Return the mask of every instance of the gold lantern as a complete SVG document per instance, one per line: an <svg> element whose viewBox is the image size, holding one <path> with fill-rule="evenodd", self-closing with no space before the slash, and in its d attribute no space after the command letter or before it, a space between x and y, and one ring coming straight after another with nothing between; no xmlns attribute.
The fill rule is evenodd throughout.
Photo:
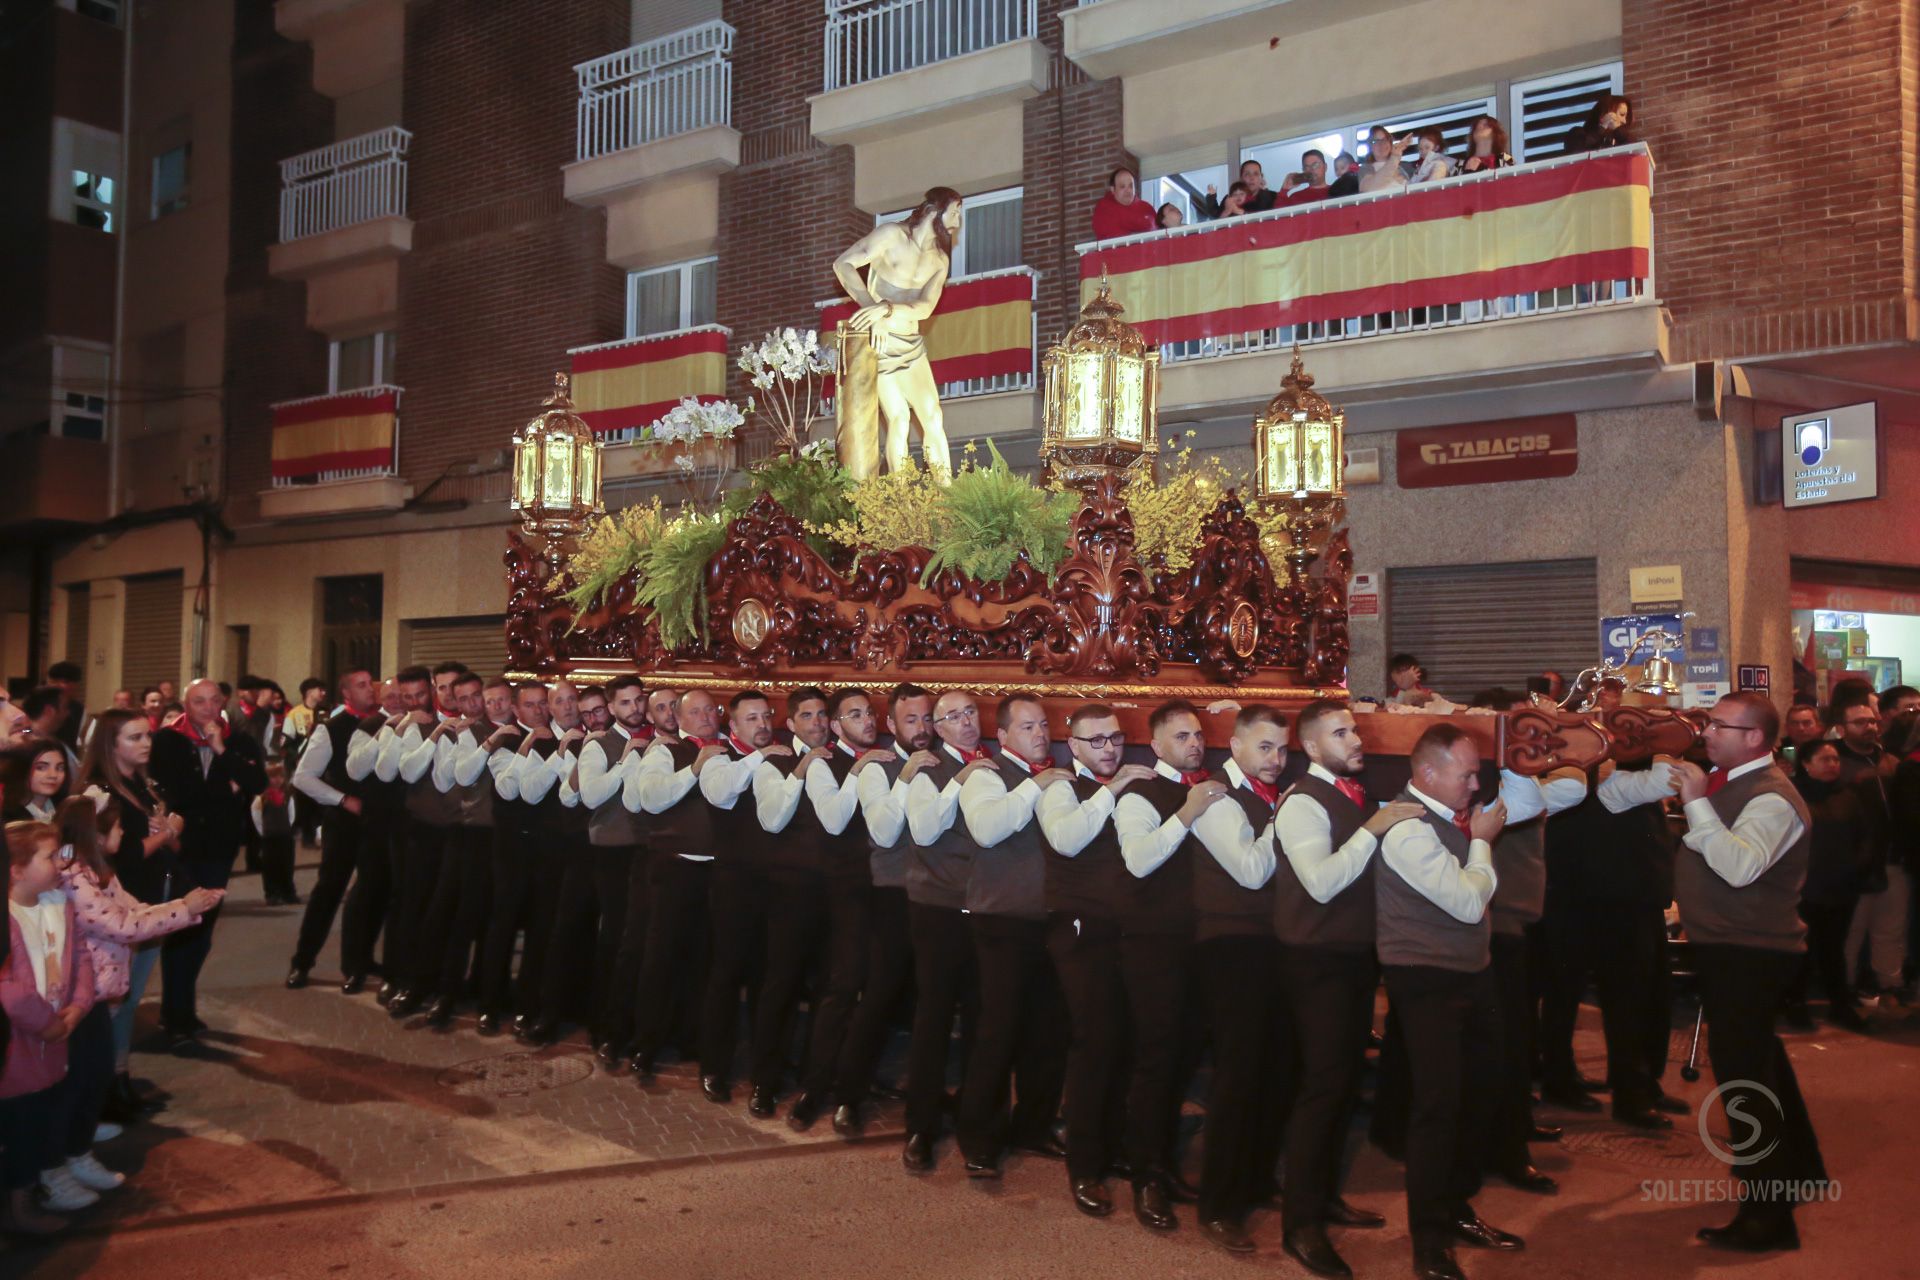
<svg viewBox="0 0 1920 1280"><path fill-rule="evenodd" d="M1134 327L1126 323L1103 274L1097 294L1084 306L1078 323L1045 355L1041 367L1046 389L1040 455L1049 477L1079 484L1121 474L1157 454L1157 379L1159 354Z"/></svg>
<svg viewBox="0 0 1920 1280"><path fill-rule="evenodd" d="M582 530L586 521L605 512L601 497L600 441L574 409L569 393L569 375L556 372L553 394L542 404L542 411L514 436L513 490L510 506L520 512L526 534L544 538L548 562L555 563L562 540Z"/></svg>
<svg viewBox="0 0 1920 1280"><path fill-rule="evenodd" d="M1306 372L1297 345L1281 391L1253 423L1256 460L1255 493L1258 500L1285 513L1289 544L1286 556L1295 585L1303 585L1315 553L1312 547L1314 533L1336 521L1344 506L1344 415L1313 389L1314 378Z"/></svg>

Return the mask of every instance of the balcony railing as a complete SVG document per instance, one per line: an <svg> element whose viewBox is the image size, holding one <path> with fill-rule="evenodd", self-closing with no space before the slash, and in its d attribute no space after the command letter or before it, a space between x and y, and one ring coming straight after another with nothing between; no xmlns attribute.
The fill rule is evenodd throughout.
<svg viewBox="0 0 1920 1280"><path fill-rule="evenodd" d="M1036 384L1037 318L1032 305L1037 276L1032 268L1023 266L949 279L933 315L920 324L942 400L1032 390ZM852 313L855 305L843 297L817 302L822 343L831 344L836 324ZM941 333L941 321L965 313L968 320L954 323L952 336ZM831 408L831 383L822 401ZM940 378L951 371L961 371L964 376Z"/></svg>
<svg viewBox="0 0 1920 1280"><path fill-rule="evenodd" d="M824 90L829 92L1034 36L1037 30L1037 0L826 0L826 28Z"/></svg>
<svg viewBox="0 0 1920 1280"><path fill-rule="evenodd" d="M271 484L274 490L398 475L399 404L403 389L385 383L362 388L272 404L275 437Z"/></svg>
<svg viewBox="0 0 1920 1280"><path fill-rule="evenodd" d="M407 199L407 150L412 134L396 126L352 138L281 161L280 241L284 243L383 217L405 215Z"/></svg>
<svg viewBox="0 0 1920 1280"><path fill-rule="evenodd" d="M729 24L715 20L575 66L580 96L577 106L577 159L584 161L705 127L730 124L731 65L728 59L735 32Z"/></svg>
<svg viewBox="0 0 1920 1280"><path fill-rule="evenodd" d="M1129 316L1161 350L1164 364L1272 351L1303 345L1455 328L1481 323L1649 302L1654 299L1649 156L1644 145L1523 165L1389 192L1372 193L1079 246L1083 287L1105 272Z"/></svg>

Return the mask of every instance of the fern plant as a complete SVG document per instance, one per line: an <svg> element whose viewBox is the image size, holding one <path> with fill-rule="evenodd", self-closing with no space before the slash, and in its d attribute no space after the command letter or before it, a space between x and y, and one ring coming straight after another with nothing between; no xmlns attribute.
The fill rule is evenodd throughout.
<svg viewBox="0 0 1920 1280"><path fill-rule="evenodd" d="M636 604L655 613L662 641L670 649L684 648L697 640L707 642L705 573L708 564L724 543L730 519L723 515L703 515L688 511L664 527L659 536L646 546L639 563Z"/></svg>
<svg viewBox="0 0 1920 1280"><path fill-rule="evenodd" d="M652 541L659 536L665 522L659 498L650 503L626 508L601 519L581 541L551 585L572 608L576 626L580 618L597 606L614 584L638 567Z"/></svg>
<svg viewBox="0 0 1920 1280"><path fill-rule="evenodd" d="M749 472L746 483L728 491L720 509L727 522L741 517L762 492L769 494L783 510L806 525L813 535L807 540L823 555L828 553L830 538L825 531L853 522L856 510L850 496L855 482L835 459L830 442L818 442L795 454L778 454L757 464Z"/></svg>
<svg viewBox="0 0 1920 1280"><path fill-rule="evenodd" d="M991 441L987 442L991 460L985 468L971 464L953 477L943 502L933 510L931 549L925 580L950 567L981 582L998 582L1006 577L1022 552L1040 573L1049 575L1065 555L1071 522L1080 504L1077 494L1042 489L1010 469Z"/></svg>

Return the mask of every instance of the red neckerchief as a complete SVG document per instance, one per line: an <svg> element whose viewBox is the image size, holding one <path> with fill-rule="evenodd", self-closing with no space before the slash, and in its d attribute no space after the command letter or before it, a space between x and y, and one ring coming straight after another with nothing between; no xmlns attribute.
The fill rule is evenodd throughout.
<svg viewBox="0 0 1920 1280"><path fill-rule="evenodd" d="M1707 776L1706 796L1711 796L1715 794L1726 786L1729 780L1729 772L1721 768L1715 768Z"/></svg>
<svg viewBox="0 0 1920 1280"><path fill-rule="evenodd" d="M956 747L949 744L949 748L959 759L963 767L975 761L990 759L989 753L986 747L981 745L969 750Z"/></svg>
<svg viewBox="0 0 1920 1280"><path fill-rule="evenodd" d="M1266 783L1250 775L1243 774L1246 785L1251 790L1270 808L1276 808L1279 800L1279 788L1277 783Z"/></svg>
<svg viewBox="0 0 1920 1280"><path fill-rule="evenodd" d="M198 728L189 718L184 717L171 727L172 731L182 734L197 748L211 748L214 744L201 734ZM217 735L222 743L226 736L226 721L220 720L215 722L219 727Z"/></svg>
<svg viewBox="0 0 1920 1280"><path fill-rule="evenodd" d="M1349 777L1336 777L1335 782L1336 789L1350 801L1359 807L1363 808L1367 805L1368 799L1365 788L1358 782Z"/></svg>
<svg viewBox="0 0 1920 1280"><path fill-rule="evenodd" d="M720 738L705 738L695 735L685 735L685 740L698 748L703 749L710 746L724 745L726 739Z"/></svg>
<svg viewBox="0 0 1920 1280"><path fill-rule="evenodd" d="M1454 814L1452 820L1454 825L1470 840L1474 839L1471 828L1471 809L1461 809Z"/></svg>
<svg viewBox="0 0 1920 1280"><path fill-rule="evenodd" d="M649 742L657 736L657 730L650 722L636 730L626 731L626 736L632 739L637 739L643 742Z"/></svg>
<svg viewBox="0 0 1920 1280"><path fill-rule="evenodd" d="M725 740L740 756L744 757L752 754L758 749L754 748L743 742L736 736L730 733Z"/></svg>
<svg viewBox="0 0 1920 1280"><path fill-rule="evenodd" d="M1180 781L1189 787L1198 785L1210 779L1211 775L1203 769L1198 771L1180 771Z"/></svg>
<svg viewBox="0 0 1920 1280"><path fill-rule="evenodd" d="M270 786L261 794L264 805L271 807L277 807L283 805L286 800L286 794L278 788Z"/></svg>

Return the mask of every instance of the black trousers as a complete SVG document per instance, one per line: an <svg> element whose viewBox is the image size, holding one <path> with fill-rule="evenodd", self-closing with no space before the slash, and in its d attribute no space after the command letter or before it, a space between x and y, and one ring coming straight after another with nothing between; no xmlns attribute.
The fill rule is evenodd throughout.
<svg viewBox="0 0 1920 1280"><path fill-rule="evenodd" d="M802 1091L824 1097L831 1095L838 1063L848 1039L867 974L870 944L871 886L866 881L835 877L826 880L824 958L820 983L815 995L801 1078Z"/></svg>
<svg viewBox="0 0 1920 1280"><path fill-rule="evenodd" d="M731 1079L737 1041L743 989L751 1019L764 963L769 886L763 874L741 862L715 861L709 897L711 960L707 973L700 1022L700 1057L702 1074Z"/></svg>
<svg viewBox="0 0 1920 1280"><path fill-rule="evenodd" d="M283 834L266 835L262 839L262 882L263 896L272 899L293 899L297 897L297 889L294 882L295 844L298 832L291 830Z"/></svg>
<svg viewBox="0 0 1920 1280"><path fill-rule="evenodd" d="M1501 1026L1501 1065L1496 1084L1497 1096L1494 1127L1487 1137L1487 1168L1491 1171L1515 1171L1532 1162L1527 1143L1532 1129L1532 1020L1529 1015L1528 943L1524 935L1495 932L1491 938L1491 965L1496 986Z"/></svg>
<svg viewBox="0 0 1920 1280"><path fill-rule="evenodd" d="M1644 903L1598 902L1588 915L1593 961L1608 1055L1608 1080L1615 1109L1643 1108L1657 1095L1669 1052L1671 1012L1671 979L1667 956L1664 909Z"/></svg>
<svg viewBox="0 0 1920 1280"><path fill-rule="evenodd" d="M1729 1127L1728 1154L1751 1163L1734 1163L1734 1171L1746 1184L1824 1182L1827 1175L1818 1142L1788 1054L1773 1025L1777 1012L1802 963L1801 953L1726 945L1694 944L1693 956L1706 1023L1708 1053L1726 1114L1742 1113L1749 1123ZM1743 1201L1741 1213L1763 1216L1790 1215L1794 1198L1760 1194Z"/></svg>
<svg viewBox="0 0 1920 1280"><path fill-rule="evenodd" d="M197 1026L197 981L211 950L212 935L222 908L217 907L203 916L200 924L168 935L163 939L161 965L163 984L161 1026L174 1031L192 1030ZM188 861L185 867L191 884L209 888L225 888L228 882L232 864L230 859L226 861Z"/></svg>
<svg viewBox="0 0 1920 1280"><path fill-rule="evenodd" d="M387 919L385 955L388 971L408 987L433 980L430 965L422 954L429 910L439 879L441 864L447 854L454 828L430 825L407 818L402 832L397 834L393 846L396 856L393 900ZM430 985L416 987L419 992L430 990Z"/></svg>
<svg viewBox="0 0 1920 1280"><path fill-rule="evenodd" d="M1549 861L1549 887L1543 917L1538 926L1546 966L1534 984L1539 994L1537 1041L1540 1079L1548 1086L1571 1087L1579 1076L1573 1057L1573 1035L1580 1004L1593 970L1593 903L1570 890L1556 891L1553 880L1553 863Z"/></svg>
<svg viewBox="0 0 1920 1280"><path fill-rule="evenodd" d="M55 1134L62 1146L59 1156L62 1160L87 1154L94 1146L94 1135L115 1077L114 1047L111 1026L111 1012L106 1001L98 1001L68 1036L68 1075L57 1090L63 1091L62 1116L65 1125Z"/></svg>
<svg viewBox="0 0 1920 1280"><path fill-rule="evenodd" d="M1286 1184L1283 1211L1284 1228L1322 1224L1332 1198L1339 1194L1344 1178L1344 1147L1372 1025L1379 972L1372 950L1351 952L1283 946L1279 962L1281 984L1299 1060L1298 1084L1285 1135Z"/></svg>
<svg viewBox="0 0 1920 1280"><path fill-rule="evenodd" d="M658 852L651 857L645 945L637 987L635 1053L652 1056L667 1042L691 1005L697 1005L705 988L709 951L709 901L716 865Z"/></svg>
<svg viewBox="0 0 1920 1280"><path fill-rule="evenodd" d="M548 946L562 878L562 866L557 855L558 837L544 828L506 827L499 827L492 849L492 904L484 931L482 1009L531 1017L538 1017L545 978ZM512 970L516 938L524 932L517 978Z"/></svg>
<svg viewBox="0 0 1920 1280"><path fill-rule="evenodd" d="M1064 1071L1069 1179L1100 1178L1121 1150L1125 1133L1129 1032L1125 987L1121 974L1119 926L1111 920L1055 912L1048 922L1047 944L1067 1008L1070 1039Z"/></svg>
<svg viewBox="0 0 1920 1280"><path fill-rule="evenodd" d="M826 937L829 917L826 881L821 875L766 878L764 966L754 1007L750 1045L750 1080L755 1087L778 1090L784 1077L797 1004L817 963Z"/></svg>
<svg viewBox="0 0 1920 1280"><path fill-rule="evenodd" d="M1185 1002L1188 994L1191 944L1186 936L1122 933L1119 950L1121 976L1127 1002L1131 1067L1126 1096L1126 1157L1136 1184L1164 1174L1180 1106L1175 1087L1185 1039Z"/></svg>
<svg viewBox="0 0 1920 1280"><path fill-rule="evenodd" d="M415 988L458 1000L465 993L476 950L480 947L490 908L494 828L458 826L449 829L445 852L416 955L419 969Z"/></svg>
<svg viewBox="0 0 1920 1280"><path fill-rule="evenodd" d="M315 966L357 870L374 856L368 845L365 826L359 817L329 807L322 821L321 859L318 877L308 896L292 961L293 967L305 970ZM342 935L343 971L345 967L345 939Z"/></svg>
<svg viewBox="0 0 1920 1280"><path fill-rule="evenodd" d="M533 1011L543 1018L585 1022L596 1032L599 1028L598 1016L611 968L611 955L605 968L599 966L600 897L592 847L583 833L549 833L545 843L552 852L550 866L557 868L557 886L550 916L542 929L546 938L544 971Z"/></svg>
<svg viewBox="0 0 1920 1280"><path fill-rule="evenodd" d="M618 1055L630 1052L633 1046L642 967L645 955L654 872L653 859L644 846L594 847L592 855L593 876L602 907L596 942L596 969L605 985L598 1008L597 1042L611 1044Z"/></svg>
<svg viewBox="0 0 1920 1280"><path fill-rule="evenodd" d="M1803 1005L1808 998L1811 978L1817 973L1829 1004L1829 1014L1844 1008L1853 1008L1856 1002L1845 958L1845 942L1858 900L1857 895L1840 902L1813 902L1802 900L1798 912L1807 926L1807 954L1793 992L1793 998Z"/></svg>
<svg viewBox="0 0 1920 1280"><path fill-rule="evenodd" d="M1243 1221L1254 1205L1271 1194L1294 1079L1293 1046L1284 1015L1278 976L1279 944L1270 934L1210 938L1196 944L1191 955L1204 1006L1214 1062L1207 1103L1205 1150L1201 1173L1198 1211L1202 1221Z"/></svg>
<svg viewBox="0 0 1920 1280"><path fill-rule="evenodd" d="M393 905L397 869L404 863L405 815L385 810L363 813L363 841L352 884L345 899L341 927L341 950L343 974L364 976L377 971L396 976L402 972L393 961L391 931L386 929L388 914ZM384 963L376 963L375 948L385 930L387 934Z"/></svg>
<svg viewBox="0 0 1920 1280"><path fill-rule="evenodd" d="M868 941L865 981L834 1069L834 1100L837 1105L857 1105L866 1099L892 1027L893 1013L912 987L915 969L915 954L911 939L910 906L903 887L873 886L867 899Z"/></svg>
<svg viewBox="0 0 1920 1280"><path fill-rule="evenodd" d="M63 1163L62 1145L65 1135L57 1131L63 1112L63 1099L59 1096L65 1085L64 1081L54 1086L31 1093L0 1099L0 1191L26 1190L35 1186L42 1171Z"/></svg>
<svg viewBox="0 0 1920 1280"><path fill-rule="evenodd" d="M1453 1218L1481 1187L1487 1138L1494 1120L1502 1049L1497 989L1491 965L1473 974L1432 967L1389 965L1384 968L1387 989L1402 1030L1410 1063L1411 1104L1406 1139L1406 1182L1410 1230L1415 1246L1447 1244Z"/></svg>
<svg viewBox="0 0 1920 1280"><path fill-rule="evenodd" d="M979 986L979 1012L962 1086L956 1126L960 1149L972 1162L997 1163L1004 1144L1035 1144L1049 1138L1059 1111L1064 1084L1068 1043L1066 1003L1046 950L1046 922L972 913L967 916ZM1010 1118L1007 1107L1010 1083L1014 1102Z"/></svg>
<svg viewBox="0 0 1920 1280"><path fill-rule="evenodd" d="M906 1117L907 1133L933 1137L939 1135L947 1082L949 1052L956 1010L970 1031L977 992L973 945L964 914L960 909L911 902L908 908L913 950L916 999L909 1052ZM967 1033L963 1031L963 1078Z"/></svg>

